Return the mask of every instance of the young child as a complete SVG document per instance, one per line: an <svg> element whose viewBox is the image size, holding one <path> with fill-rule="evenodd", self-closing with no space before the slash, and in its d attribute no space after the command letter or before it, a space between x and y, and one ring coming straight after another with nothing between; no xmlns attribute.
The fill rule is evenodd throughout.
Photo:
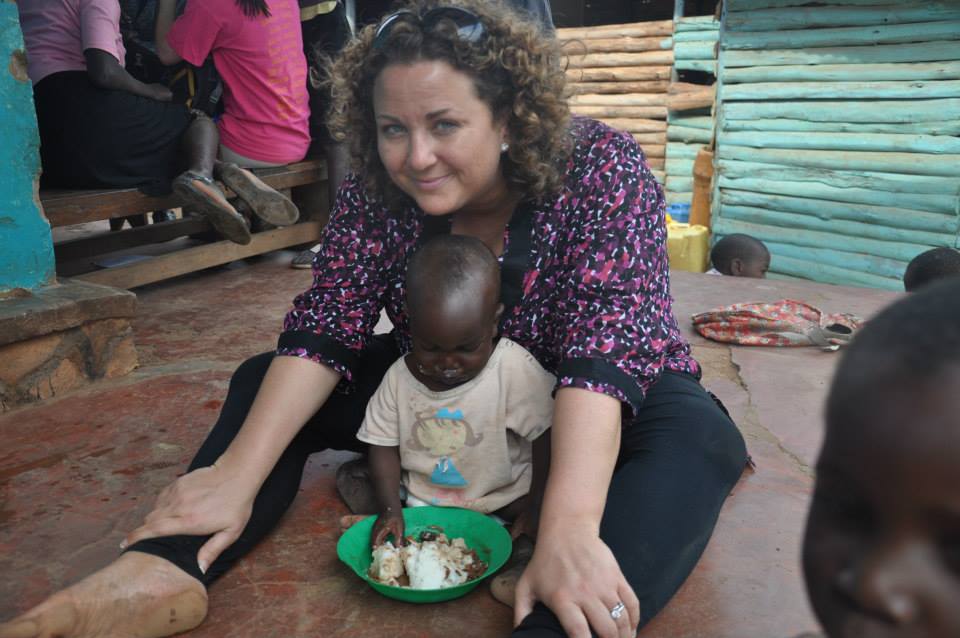
<svg viewBox="0 0 960 638"><path fill-rule="evenodd" d="M960 636L960 398L960 279L937 282L899 301L866 323L839 365L826 406L826 439L817 464L815 491L805 533L803 561L807 590L816 614L829 638L882 637L946 638Z"/></svg>
<svg viewBox="0 0 960 638"><path fill-rule="evenodd" d="M371 545L380 546L391 533L396 542L403 542L402 499L409 505L450 505L494 514L513 523L512 536L535 534L540 498L545 482L550 439L544 435L552 422L554 378L524 348L506 338L497 338L498 322L504 306L500 303L500 274L496 258L481 241L466 236L448 235L429 240L412 258L408 267L406 301L412 339L412 351L392 365L370 403L357 437L370 445L370 470L379 505L379 515L371 535Z"/></svg>
<svg viewBox="0 0 960 638"><path fill-rule="evenodd" d="M710 254L710 259L713 267L707 274L719 274L738 277L765 278L770 265L771 258L768 249L760 240L745 234L733 234L722 237L713 247Z"/></svg>
<svg viewBox="0 0 960 638"><path fill-rule="evenodd" d="M910 261L904 273L903 281L906 292L913 292L932 281L941 278L960 274L960 252L952 248L940 247L923 252Z"/></svg>

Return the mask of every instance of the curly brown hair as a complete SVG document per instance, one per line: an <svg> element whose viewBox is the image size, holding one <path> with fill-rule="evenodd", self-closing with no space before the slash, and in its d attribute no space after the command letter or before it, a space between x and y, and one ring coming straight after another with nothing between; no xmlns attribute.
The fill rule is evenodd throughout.
<svg viewBox="0 0 960 638"><path fill-rule="evenodd" d="M418 21L400 20L376 48L372 47L377 25L366 26L331 65L329 78L332 97L328 125L335 140L348 141L354 169L362 173L371 192L389 204L405 198L389 178L377 150L377 130L373 106L373 83L388 64L410 64L422 60L441 60L472 78L478 98L488 105L496 120L505 120L510 147L500 163L506 182L527 199L542 200L559 191L565 166L572 146L569 129L570 115L565 93L565 78L560 47L555 39L542 34L535 23L524 20L498 0L413 0L404 7L418 15L438 6L455 6L473 12L483 23L484 33L475 43L461 39L451 21L443 20L426 32Z"/></svg>

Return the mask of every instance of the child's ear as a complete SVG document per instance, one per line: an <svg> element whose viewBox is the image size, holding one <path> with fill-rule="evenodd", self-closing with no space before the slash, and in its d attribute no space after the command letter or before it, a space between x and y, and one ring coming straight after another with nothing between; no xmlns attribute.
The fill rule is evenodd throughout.
<svg viewBox="0 0 960 638"><path fill-rule="evenodd" d="M743 275L744 265L742 259L738 258L733 258L730 263L730 272L732 276L739 277Z"/></svg>

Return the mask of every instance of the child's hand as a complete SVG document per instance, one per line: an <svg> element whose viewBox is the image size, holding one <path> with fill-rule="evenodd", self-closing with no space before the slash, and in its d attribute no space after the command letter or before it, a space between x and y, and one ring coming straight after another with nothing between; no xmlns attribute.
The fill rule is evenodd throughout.
<svg viewBox="0 0 960 638"><path fill-rule="evenodd" d="M406 545L407 542L404 536L405 528L402 512L397 512L388 509L387 511L380 514L375 522L371 532L371 545L374 549L387 541L388 537L392 534L394 538L394 545L399 546Z"/></svg>

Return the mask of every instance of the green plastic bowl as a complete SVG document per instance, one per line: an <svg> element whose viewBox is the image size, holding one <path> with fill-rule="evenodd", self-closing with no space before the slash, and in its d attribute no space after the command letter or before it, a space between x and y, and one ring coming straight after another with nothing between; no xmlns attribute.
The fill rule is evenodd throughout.
<svg viewBox="0 0 960 638"><path fill-rule="evenodd" d="M337 546L338 557L375 590L385 596L399 600L414 603L430 603L451 600L465 595L477 586L482 580L496 572L504 564L511 554L512 546L510 535L502 526L489 516L467 509L448 507L424 506L404 509L405 535L414 536L433 526L440 527L449 539L463 538L467 546L474 551L489 567L480 577L459 585L447 588L420 590L385 585L372 579L367 573L372 561L370 542L370 533L377 517L371 516L350 527L341 537Z"/></svg>

